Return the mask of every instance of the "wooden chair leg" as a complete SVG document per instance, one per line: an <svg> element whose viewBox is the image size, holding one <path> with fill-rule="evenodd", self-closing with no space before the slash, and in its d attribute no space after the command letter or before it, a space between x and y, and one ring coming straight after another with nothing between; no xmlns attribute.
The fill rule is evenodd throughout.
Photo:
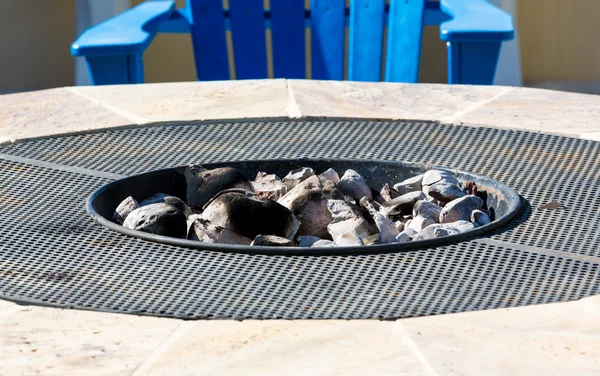
<svg viewBox="0 0 600 376"><path fill-rule="evenodd" d="M493 83L497 64L501 46L501 42L447 42L448 56L448 75L450 84L492 85Z"/></svg>

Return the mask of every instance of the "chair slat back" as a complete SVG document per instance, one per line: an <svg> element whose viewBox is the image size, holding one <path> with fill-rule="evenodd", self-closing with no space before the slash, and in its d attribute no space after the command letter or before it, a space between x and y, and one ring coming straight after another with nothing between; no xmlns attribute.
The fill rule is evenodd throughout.
<svg viewBox="0 0 600 376"><path fill-rule="evenodd" d="M304 1L300 0L271 0L270 8L271 12L271 32L274 78L306 78L306 59L305 16Z"/></svg>
<svg viewBox="0 0 600 376"><path fill-rule="evenodd" d="M426 0L389 0L389 4L384 0L351 0L348 5L346 0L310 0L310 9L305 9L304 0L270 0L269 8L265 9L264 0L230 0L224 5L222 0L187 0L192 20L191 30L198 78L202 80L230 79L227 48L226 31L231 31L236 79L265 78L269 76L269 63L273 68L272 76L278 78L306 78L336 80L344 80L346 63L348 79L360 81L379 81L384 76L385 81L417 82L418 78L425 5ZM310 70L306 65L306 52L310 54ZM383 45L386 23L387 27L387 46ZM385 55L385 75L381 67ZM346 49L346 28L349 32ZM307 77L307 70L312 73ZM266 60L269 54L271 61Z"/></svg>
<svg viewBox="0 0 600 376"><path fill-rule="evenodd" d="M223 9L222 0L188 0L188 4L192 21L191 28L192 40L195 57L195 62L197 74L199 80L225 80L230 79L225 28L225 16Z"/></svg>
<svg viewBox="0 0 600 376"><path fill-rule="evenodd" d="M264 15L263 0L229 0L230 20L233 45L233 51L236 75L236 79L244 79L263 78L267 77L267 57L265 37L265 22Z"/></svg>
<svg viewBox="0 0 600 376"><path fill-rule="evenodd" d="M350 32L349 38L348 67L349 70L348 75L349 80L358 81L377 81L381 80L381 73L383 50L383 39L385 15L385 1L371 0L353 0L350 4L350 20L349 24Z"/></svg>
<svg viewBox="0 0 600 376"><path fill-rule="evenodd" d="M345 35L345 0L311 0L311 21L310 25L311 31L311 47L312 79L337 80L344 80L344 53L345 47L344 43Z"/></svg>
<svg viewBox="0 0 600 376"><path fill-rule="evenodd" d="M417 82L418 80L424 17L425 5L425 1L421 0L397 0L390 3L388 30L386 64L385 81L398 82Z"/></svg>

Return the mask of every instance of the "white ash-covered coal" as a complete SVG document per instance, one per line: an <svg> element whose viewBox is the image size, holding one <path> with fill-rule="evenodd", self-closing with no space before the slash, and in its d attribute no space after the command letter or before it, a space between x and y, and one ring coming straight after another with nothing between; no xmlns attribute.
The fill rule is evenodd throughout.
<svg viewBox="0 0 600 376"><path fill-rule="evenodd" d="M332 168L317 174L313 169L306 167L291 171L283 178L260 171L252 182L241 171L230 167L208 170L196 165L186 167L185 176L187 184L186 197L181 198L159 193L138 203L133 197L127 197L115 210L113 220L129 229L210 243L261 246L335 247L398 243L437 238L462 233L491 222L484 198L487 193L478 191L474 182L460 182L448 171L430 170L400 182L390 182L377 190L369 186L361 175L353 170L346 170L341 177Z"/></svg>

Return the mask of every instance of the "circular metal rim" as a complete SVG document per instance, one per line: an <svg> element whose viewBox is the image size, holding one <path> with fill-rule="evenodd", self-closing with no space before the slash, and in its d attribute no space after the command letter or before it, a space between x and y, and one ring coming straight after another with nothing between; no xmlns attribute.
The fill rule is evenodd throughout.
<svg viewBox="0 0 600 376"><path fill-rule="evenodd" d="M158 243L205 251L213 251L233 253L293 256L322 256L391 253L421 249L431 248L436 246L450 244L468 240L503 226L509 222L519 213L521 200L519 195L511 188L487 176L447 167L432 165L427 168L447 171L454 174L458 174L472 177L500 187L503 193L510 204L507 213L490 223L460 234L425 240L412 241L404 243L378 244L367 246L341 247L280 247L258 246L245 246L228 244L208 243L153 234L129 229L115 223L99 214L93 207L94 200L106 190L126 180L176 169L181 167L156 170L130 176L116 180L104 185L92 193L86 201L86 210L94 221L111 230L124 235ZM297 158L295 159L278 159L279 162L303 161L317 163L325 161L346 162L361 162L395 164L405 167L422 169L423 165L400 161L361 159L349 159ZM241 160L234 163L260 163L273 162L273 160ZM228 162L212 162L207 164L223 164Z"/></svg>

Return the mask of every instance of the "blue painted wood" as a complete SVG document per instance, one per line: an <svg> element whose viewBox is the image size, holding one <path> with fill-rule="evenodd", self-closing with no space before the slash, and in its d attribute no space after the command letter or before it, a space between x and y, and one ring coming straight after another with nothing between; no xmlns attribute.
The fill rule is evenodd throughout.
<svg viewBox="0 0 600 376"><path fill-rule="evenodd" d="M345 21L345 0L311 0L311 37L312 79L341 80L344 78L344 45L345 31L344 27Z"/></svg>
<svg viewBox="0 0 600 376"><path fill-rule="evenodd" d="M491 42L448 42L448 68L449 84L491 85L493 82L501 46L501 41L493 41Z"/></svg>
<svg viewBox="0 0 600 376"><path fill-rule="evenodd" d="M234 54L236 78L240 79L267 78L267 62L265 32L265 26L263 0L229 0L229 5Z"/></svg>
<svg viewBox="0 0 600 376"><path fill-rule="evenodd" d="M169 19L159 25L158 33L190 33L191 16L189 12L189 8L181 8L174 11Z"/></svg>
<svg viewBox="0 0 600 376"><path fill-rule="evenodd" d="M460 41L501 41L514 39L514 28L511 16L484 0L441 0L439 8L454 19L441 24L440 33L441 39L449 42Z"/></svg>
<svg viewBox="0 0 600 376"><path fill-rule="evenodd" d="M426 1L425 6L425 13L424 24L427 26L436 26L451 19L451 17L440 9L440 3L436 1L437 2L430 1Z"/></svg>
<svg viewBox="0 0 600 376"><path fill-rule="evenodd" d="M364 11L360 7L371 4L380 8L384 0L352 0L350 10L345 9L345 0L311 0L312 11L305 11L301 0L271 0L272 9L264 11L258 0L231 0L232 8L223 10L221 0L187 0L188 8L175 10L173 0L161 0L144 3L106 22L89 29L71 46L73 56L85 56L93 84L143 83L142 54L157 32L191 32L196 56L196 64L199 80L229 79L225 31L230 28L239 37L234 39L237 70L239 78L266 77L266 47L264 43L264 29L272 27L275 77L304 78L304 26L311 27L313 79L342 79L344 74L344 26L351 26L349 53L349 78L355 80L377 80L381 48L375 43L386 20L389 26L385 81L417 82L423 24L441 23L440 37L448 42L449 83L492 84L501 43L514 37L511 17L483 0L443 0L436 2L421 0L391 0L387 18L380 24L376 16L377 12ZM251 14L243 13L249 8Z"/></svg>
<svg viewBox="0 0 600 376"><path fill-rule="evenodd" d="M408 82L413 83L418 81L421 46L425 4L425 0L391 0L389 14L388 35L387 44L385 81L392 82Z"/></svg>
<svg viewBox="0 0 600 376"><path fill-rule="evenodd" d="M175 8L175 1L163 1L146 2L87 30L71 45L71 52L73 56L82 56L116 54L142 53L151 42L159 28L161 22L169 19Z"/></svg>
<svg viewBox="0 0 600 376"><path fill-rule="evenodd" d="M348 65L348 79L354 81L370 81L375 82L381 80L381 70L382 62L385 0L352 0L350 7L350 25Z"/></svg>
<svg viewBox="0 0 600 376"><path fill-rule="evenodd" d="M198 80L225 80L229 79L229 70L225 30L225 24L222 6L222 0L187 0L188 7L190 8L192 41L194 50L196 67Z"/></svg>
<svg viewBox="0 0 600 376"><path fill-rule="evenodd" d="M86 56L86 62L91 79L92 85L130 84L144 83L144 74L141 54L123 54L119 55L109 55L105 56L97 55Z"/></svg>
<svg viewBox="0 0 600 376"><path fill-rule="evenodd" d="M306 74L305 51L305 31L304 2L297 0L273 0L271 3L270 15L270 24L272 35L272 42L274 78L304 78Z"/></svg>

